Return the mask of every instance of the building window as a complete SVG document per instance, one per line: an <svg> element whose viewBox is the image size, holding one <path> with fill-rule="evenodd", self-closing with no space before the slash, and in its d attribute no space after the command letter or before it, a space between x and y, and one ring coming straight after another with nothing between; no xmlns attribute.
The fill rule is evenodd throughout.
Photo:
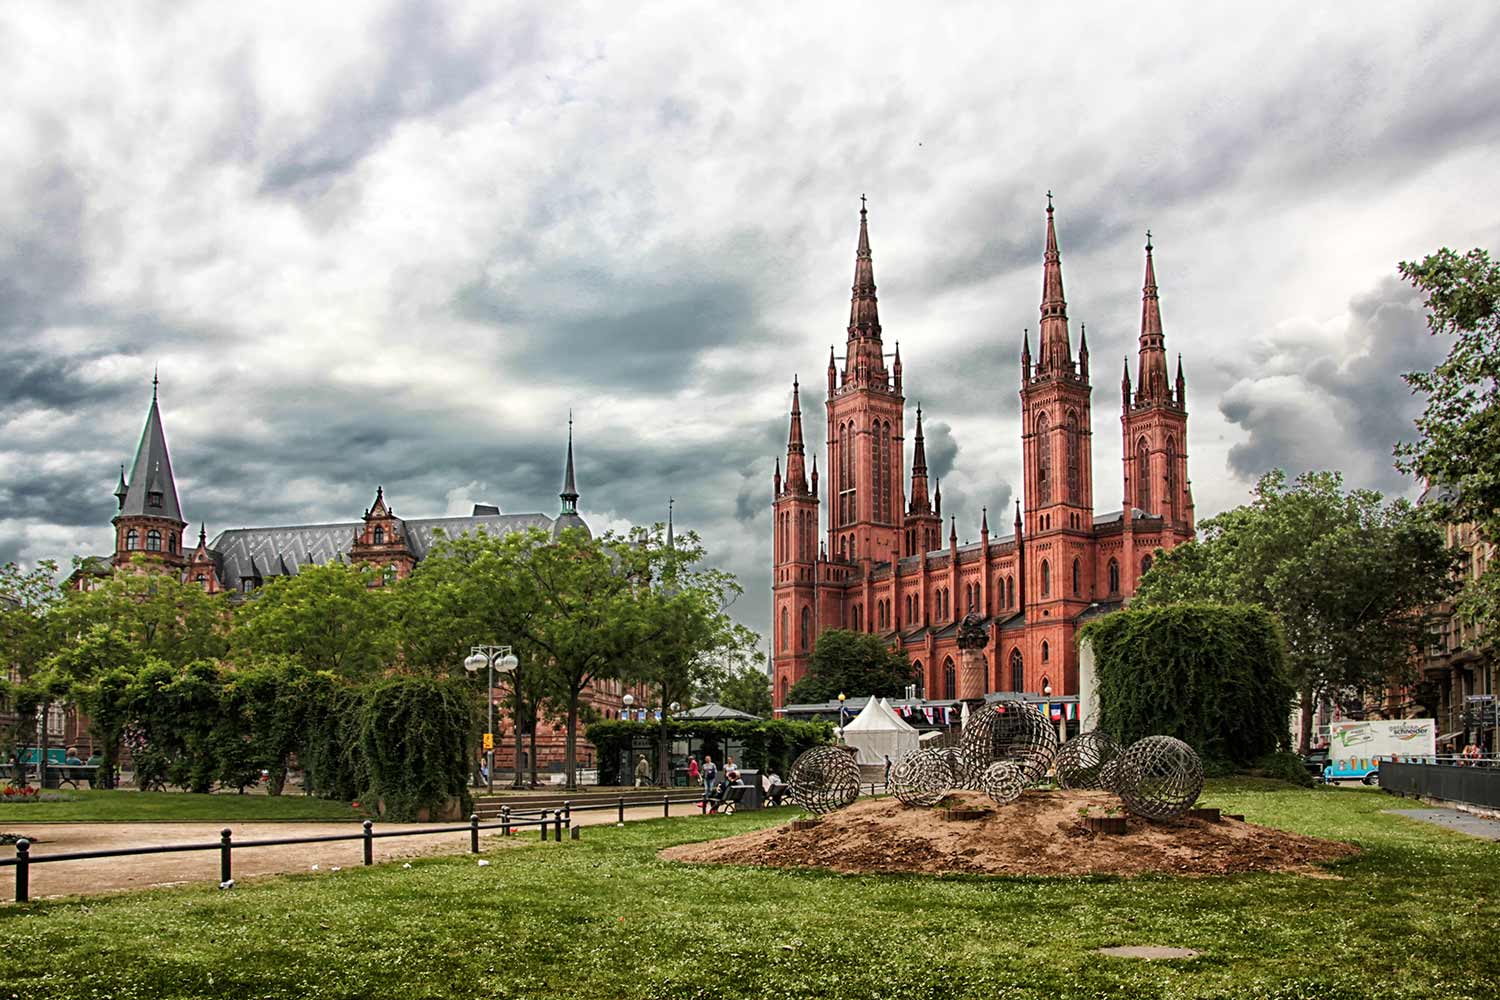
<svg viewBox="0 0 1500 1000"><path fill-rule="evenodd" d="M159 491L150 491L148 494L148 505L153 507L160 508L163 504L163 494Z"/></svg>
<svg viewBox="0 0 1500 1000"><path fill-rule="evenodd" d="M136 550L139 545L139 537L137 529L131 528L127 530L125 537L125 548L128 550Z"/></svg>
<svg viewBox="0 0 1500 1000"><path fill-rule="evenodd" d="M241 586L241 592L247 594L251 593L255 588L255 582L253 578L247 578L242 578L240 582Z"/></svg>
<svg viewBox="0 0 1500 1000"><path fill-rule="evenodd" d="M785 651L789 649L790 641L789 611L783 606L781 613L781 648Z"/></svg>
<svg viewBox="0 0 1500 1000"><path fill-rule="evenodd" d="M1010 690L1014 692L1021 692L1025 690L1023 657L1019 649L1013 649L1010 658L1010 665L1011 679Z"/></svg>
<svg viewBox="0 0 1500 1000"><path fill-rule="evenodd" d="M785 705L787 701L789 690L789 679L783 676L780 683L781 697L780 701L782 705Z"/></svg>
<svg viewBox="0 0 1500 1000"><path fill-rule="evenodd" d="M805 605L801 612L801 622L800 645L804 651L808 649L809 645L810 623L810 609Z"/></svg>
<svg viewBox="0 0 1500 1000"><path fill-rule="evenodd" d="M1047 414L1043 413L1037 419L1036 432L1038 455L1038 499L1042 504L1051 500L1051 466L1050 443L1048 439L1049 421Z"/></svg>
<svg viewBox="0 0 1500 1000"><path fill-rule="evenodd" d="M1044 640L1041 645L1041 659L1044 664L1050 661L1050 650L1049 643Z"/></svg>
<svg viewBox="0 0 1500 1000"><path fill-rule="evenodd" d="M1072 565L1072 589L1075 596L1081 596L1081 563L1076 557Z"/></svg>
<svg viewBox="0 0 1500 1000"><path fill-rule="evenodd" d="M199 585L201 589L207 589L207 578L205 574L200 573L195 576L195 582Z"/></svg>
<svg viewBox="0 0 1500 1000"><path fill-rule="evenodd" d="M1143 511L1149 511L1151 500L1149 460L1149 450L1146 440L1143 436L1138 440L1136 458L1136 467L1137 507Z"/></svg>
<svg viewBox="0 0 1500 1000"><path fill-rule="evenodd" d="M1015 582L1013 576L1008 576L1006 582L1006 592L1007 606L1011 608L1016 607L1016 601Z"/></svg>
<svg viewBox="0 0 1500 1000"><path fill-rule="evenodd" d="M1120 585L1120 575L1118 562L1115 558L1111 558L1108 565L1108 589L1110 594L1118 594Z"/></svg>
<svg viewBox="0 0 1500 1000"><path fill-rule="evenodd" d="M956 673L954 664L951 658L945 658L943 669L944 699L952 699L956 698Z"/></svg>
<svg viewBox="0 0 1500 1000"><path fill-rule="evenodd" d="M146 544L146 550L152 552L160 552L162 547L161 543L162 541L161 532L156 529L151 529L147 531Z"/></svg>
<svg viewBox="0 0 1500 1000"><path fill-rule="evenodd" d="M1080 433L1077 413L1070 410L1067 415L1066 466L1068 497L1070 502L1080 503Z"/></svg>
<svg viewBox="0 0 1500 1000"><path fill-rule="evenodd" d="M1141 559L1141 575L1143 576L1150 571L1152 564L1152 557L1148 554Z"/></svg>
<svg viewBox="0 0 1500 1000"><path fill-rule="evenodd" d="M1178 494L1177 483L1177 457L1176 446L1174 438L1169 436L1166 445L1166 492L1165 503L1167 515L1174 521L1178 520L1177 509Z"/></svg>
<svg viewBox="0 0 1500 1000"><path fill-rule="evenodd" d="M378 526L374 529L373 536L373 545L383 545L385 536L384 529Z"/></svg>
<svg viewBox="0 0 1500 1000"><path fill-rule="evenodd" d="M1041 566L1041 596L1046 597L1050 595L1050 565L1047 560L1043 560Z"/></svg>
<svg viewBox="0 0 1500 1000"><path fill-rule="evenodd" d="M168 551L175 554L177 550L177 539L175 533L168 533Z"/></svg>

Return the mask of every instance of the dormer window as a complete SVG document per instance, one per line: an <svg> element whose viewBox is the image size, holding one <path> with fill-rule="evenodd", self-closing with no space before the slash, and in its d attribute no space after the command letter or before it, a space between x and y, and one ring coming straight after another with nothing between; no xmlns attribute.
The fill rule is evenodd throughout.
<svg viewBox="0 0 1500 1000"><path fill-rule="evenodd" d="M253 578L243 577L240 582L242 593L247 594L251 593L257 587L257 580Z"/></svg>
<svg viewBox="0 0 1500 1000"><path fill-rule="evenodd" d="M149 491L147 495L147 501L149 506L158 508L162 507L163 501L163 493L160 491Z"/></svg>
<svg viewBox="0 0 1500 1000"><path fill-rule="evenodd" d="M384 529L378 526L374 528L373 537L373 544L378 546L384 544L385 536Z"/></svg>

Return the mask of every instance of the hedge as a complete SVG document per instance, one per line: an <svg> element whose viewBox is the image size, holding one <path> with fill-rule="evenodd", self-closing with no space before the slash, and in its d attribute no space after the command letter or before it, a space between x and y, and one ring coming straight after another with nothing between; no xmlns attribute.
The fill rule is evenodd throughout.
<svg viewBox="0 0 1500 1000"><path fill-rule="evenodd" d="M1275 616L1256 606L1182 603L1152 608L1121 610L1086 625L1079 638L1092 644L1095 657L1102 729L1124 743L1155 734L1175 736L1197 749L1207 763L1226 761L1243 768L1289 744L1289 722L1294 694L1287 664L1283 632Z"/></svg>
<svg viewBox="0 0 1500 1000"><path fill-rule="evenodd" d="M596 750L600 784L611 785L618 783L624 760L638 741L655 746L664 725L670 742L695 739L703 743L705 753L721 758L723 744L732 740L745 746L743 764L746 769L786 771L797 756L810 747L833 742L833 725L829 723L770 720L717 720L671 719L664 723L612 720L598 721L589 726L586 737Z"/></svg>

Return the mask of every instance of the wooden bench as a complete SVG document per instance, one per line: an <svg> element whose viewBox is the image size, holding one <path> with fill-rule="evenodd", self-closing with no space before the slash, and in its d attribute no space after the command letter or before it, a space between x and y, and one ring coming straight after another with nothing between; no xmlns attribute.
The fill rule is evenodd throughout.
<svg viewBox="0 0 1500 1000"><path fill-rule="evenodd" d="M57 776L59 788L64 782L77 789L79 780L88 782L90 788L95 787L97 778L98 766L85 764L75 765L58 765L49 763L46 768L47 774ZM47 785L44 779L43 786Z"/></svg>

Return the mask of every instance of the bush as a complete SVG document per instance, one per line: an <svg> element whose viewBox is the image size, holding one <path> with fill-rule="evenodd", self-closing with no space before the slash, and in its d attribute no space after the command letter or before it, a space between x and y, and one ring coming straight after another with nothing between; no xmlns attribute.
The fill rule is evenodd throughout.
<svg viewBox="0 0 1500 1000"><path fill-rule="evenodd" d="M382 802L384 817L401 820L437 818L446 810L450 819L467 814L473 804L467 789L470 734L475 724L475 704L467 688L455 682L416 676L399 676L367 688L360 704L360 751L368 766L368 786L360 798Z"/></svg>
<svg viewBox="0 0 1500 1000"><path fill-rule="evenodd" d="M1294 753L1282 751L1265 755L1256 764L1256 770L1264 777L1280 780L1303 787L1313 787L1315 783L1313 778L1298 755Z"/></svg>
<svg viewBox="0 0 1500 1000"><path fill-rule="evenodd" d="M1119 611L1086 625L1080 636L1093 644L1097 668L1101 727L1124 744L1157 733L1177 737L1195 748L1205 760L1223 760L1244 767L1289 744L1289 721L1293 696L1281 627L1273 615L1255 606L1183 603Z"/></svg>

